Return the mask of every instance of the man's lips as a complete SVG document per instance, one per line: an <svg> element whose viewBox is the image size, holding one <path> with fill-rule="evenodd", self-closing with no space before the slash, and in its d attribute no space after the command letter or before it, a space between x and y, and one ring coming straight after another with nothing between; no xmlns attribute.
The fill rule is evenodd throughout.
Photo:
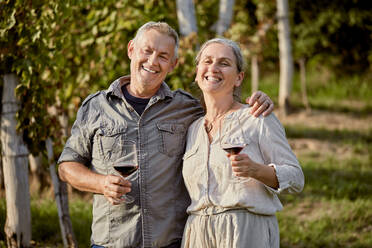
<svg viewBox="0 0 372 248"><path fill-rule="evenodd" d="M157 73L157 71L152 70L143 66L142 65L142 69L148 72L153 73Z"/></svg>

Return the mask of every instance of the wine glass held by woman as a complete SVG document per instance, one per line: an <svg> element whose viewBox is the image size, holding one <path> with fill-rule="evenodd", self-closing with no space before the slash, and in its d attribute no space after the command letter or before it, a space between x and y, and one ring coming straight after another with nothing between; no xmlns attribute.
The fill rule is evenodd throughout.
<svg viewBox="0 0 372 248"><path fill-rule="evenodd" d="M236 90L240 87L244 77L242 55L238 45L233 41L221 38L217 38L208 41L202 46L196 58L196 82L202 91L205 108L205 116L195 121L188 130L187 143L183 166L183 177L192 202L187 210L189 216L184 231L182 247L279 247L279 229L275 214L283 208L277 195L281 193L299 193L304 187L304 176L301 168L287 141L283 128L274 114L259 118L254 117L255 107L250 107L239 102L235 95ZM243 144L240 152L235 154L223 150L225 144ZM234 177L250 179L243 182L232 181Z"/></svg>

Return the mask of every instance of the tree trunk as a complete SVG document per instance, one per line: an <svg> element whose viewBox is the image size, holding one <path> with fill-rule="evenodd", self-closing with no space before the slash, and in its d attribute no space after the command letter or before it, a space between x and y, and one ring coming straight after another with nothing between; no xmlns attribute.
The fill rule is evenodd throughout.
<svg viewBox="0 0 372 248"><path fill-rule="evenodd" d="M59 177L57 176L55 163L54 161L53 146L52 142L49 137L46 142L46 145L48 157L48 161L50 165L49 169L52 180L57 207L61 232L63 241L64 247L77 247L77 242L73 230L69 212L68 203L68 197L67 186L65 182L60 181Z"/></svg>
<svg viewBox="0 0 372 248"><path fill-rule="evenodd" d="M311 112L311 108L309 103L307 95L306 78L306 71L305 58L301 57L298 62L299 63L300 71L301 90L302 96L302 100L304 105L306 109L306 112L309 113Z"/></svg>
<svg viewBox="0 0 372 248"><path fill-rule="evenodd" d="M16 130L17 122L15 116L19 108L19 103L15 96L15 89L18 83L17 75L11 74L7 74L3 76L4 88L3 87L2 105L1 132L2 158L4 178L6 199L7 216L4 230L6 235L7 243L7 247L30 247L31 233L31 222L30 199L28 172L28 151L23 141L22 136Z"/></svg>
<svg viewBox="0 0 372 248"><path fill-rule="evenodd" d="M2 197L2 191L4 188L4 177L3 170L2 161L2 157L0 154L0 197Z"/></svg>
<svg viewBox="0 0 372 248"><path fill-rule="evenodd" d="M177 0L177 16L179 25L179 29L182 36L187 36L193 32L197 33L197 29L195 11L193 0Z"/></svg>
<svg viewBox="0 0 372 248"><path fill-rule="evenodd" d="M216 29L217 35L222 36L229 28L232 20L233 14L234 0L220 0L219 3L219 17L217 23L214 25L216 25Z"/></svg>
<svg viewBox="0 0 372 248"><path fill-rule="evenodd" d="M290 36L290 30L288 14L289 14L288 7L288 0L277 0L278 29L279 48L280 54L280 78L279 101L279 108L286 116L289 112L290 102L290 95L292 86L293 68L293 63L291 43Z"/></svg>
<svg viewBox="0 0 372 248"><path fill-rule="evenodd" d="M256 54L252 54L251 61L251 84L252 90L251 88L252 93L258 91L259 85L259 72L258 57Z"/></svg>
<svg viewBox="0 0 372 248"><path fill-rule="evenodd" d="M29 162L30 172L31 172L30 181L31 192L33 192L33 190L36 190L40 195L44 189L49 188L50 185L48 181L49 177L47 176L46 175L45 171L42 165L42 158L40 153L36 156L29 154L28 158Z"/></svg>

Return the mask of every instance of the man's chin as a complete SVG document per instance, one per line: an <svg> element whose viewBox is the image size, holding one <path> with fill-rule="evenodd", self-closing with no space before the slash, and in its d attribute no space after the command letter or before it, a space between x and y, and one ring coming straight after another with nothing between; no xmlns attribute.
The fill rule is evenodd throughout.
<svg viewBox="0 0 372 248"><path fill-rule="evenodd" d="M158 79L146 78L147 79L143 78L141 81L143 85L150 85L154 86L158 85L160 86L163 81L159 81Z"/></svg>

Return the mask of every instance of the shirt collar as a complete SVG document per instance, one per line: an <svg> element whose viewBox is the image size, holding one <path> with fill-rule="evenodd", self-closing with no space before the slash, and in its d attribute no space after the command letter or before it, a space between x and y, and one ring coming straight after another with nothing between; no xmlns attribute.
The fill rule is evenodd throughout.
<svg viewBox="0 0 372 248"><path fill-rule="evenodd" d="M130 75L126 75L119 78L112 82L108 89L106 91L107 96L114 95L120 98L124 97L123 96L121 89L122 86L127 84L130 83ZM173 99L173 95L172 92L167 84L163 81L159 89L153 97L150 98L164 99L168 97Z"/></svg>

